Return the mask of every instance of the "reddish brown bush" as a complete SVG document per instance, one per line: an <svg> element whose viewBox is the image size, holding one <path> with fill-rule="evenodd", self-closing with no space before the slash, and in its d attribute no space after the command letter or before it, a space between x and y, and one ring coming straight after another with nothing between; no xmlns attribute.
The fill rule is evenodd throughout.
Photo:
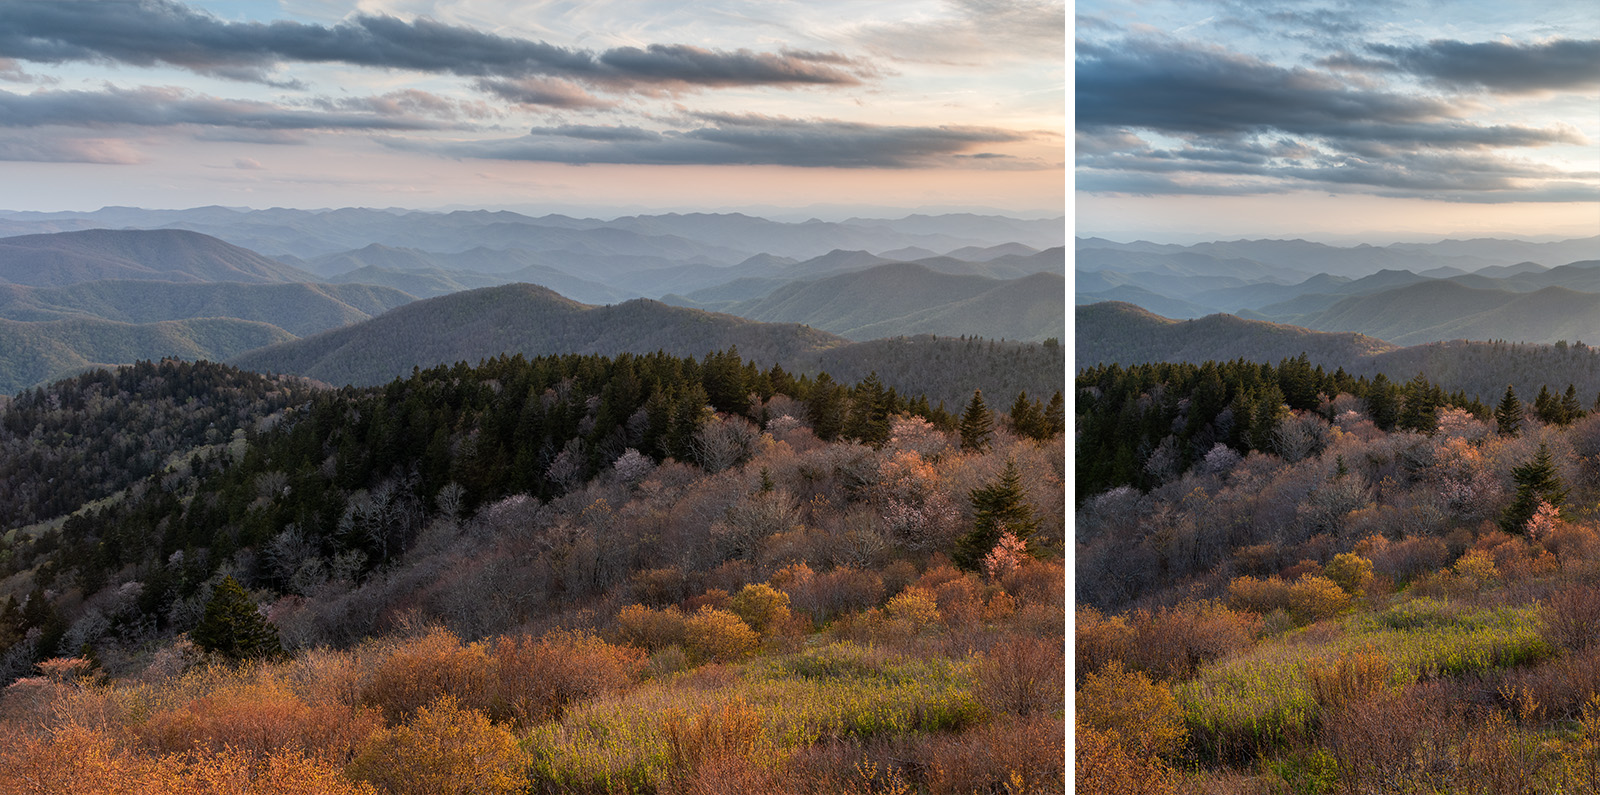
<svg viewBox="0 0 1600 795"><path fill-rule="evenodd" d="M1130 668L1141 670L1157 679L1175 681L1193 677L1201 666L1249 647L1261 621L1253 615L1232 610L1215 601L1188 601L1177 606L1153 611L1137 610L1127 618L1131 636L1123 659Z"/></svg>
<svg viewBox="0 0 1600 795"><path fill-rule="evenodd" d="M638 679L645 663L645 655L637 649L609 644L589 633L557 630L548 633L536 640L528 636L500 639L491 655L496 678L493 716L525 725L557 717L568 705L622 689Z"/></svg>
<svg viewBox="0 0 1600 795"><path fill-rule="evenodd" d="M1540 616L1543 622L1543 636L1551 645L1570 650L1580 650L1600 645L1600 586L1585 583L1574 585L1552 594L1541 607Z"/></svg>
<svg viewBox="0 0 1600 795"><path fill-rule="evenodd" d="M1106 616L1090 606L1079 606L1076 610L1074 623L1075 663L1076 672L1079 676L1100 670L1110 662L1119 662L1125 665L1135 634L1124 616Z"/></svg>
<svg viewBox="0 0 1600 795"><path fill-rule="evenodd" d="M652 652L674 645L681 645L683 641L685 616L676 606L654 609L640 605L627 605L620 610L614 624L614 632L620 641Z"/></svg>
<svg viewBox="0 0 1600 795"><path fill-rule="evenodd" d="M451 696L463 705L485 710L492 705L493 680L488 656L481 644L464 645L449 631L436 628L420 637L400 642L376 667L360 691L360 702L380 708L390 723L402 722L423 706L445 695Z"/></svg>
<svg viewBox="0 0 1600 795"><path fill-rule="evenodd" d="M965 795L984 792L1061 793L1065 786L1065 725L1060 716L1036 715L1029 718L988 723L958 734L936 734L918 742L911 751L921 783L929 795ZM1101 792L1106 790L1078 790Z"/></svg>
<svg viewBox="0 0 1600 795"><path fill-rule="evenodd" d="M336 704L309 705L277 683L263 682L227 686L179 707L157 712L134 730L142 745L161 754L197 751L212 753L229 748L264 759L279 748L292 747L343 766L370 734L382 728L383 721L377 710Z"/></svg>
<svg viewBox="0 0 1600 795"><path fill-rule="evenodd" d="M352 777L372 783L395 795L435 795L439 793L515 793L523 791L526 781L523 771L527 761L510 732L491 723L481 712L460 706L448 695L418 708L406 725L374 735L348 769Z"/></svg>
<svg viewBox="0 0 1600 795"><path fill-rule="evenodd" d="M658 607L678 604L689 596L689 582L686 574L679 567L669 567L638 571L632 577L630 583L633 596L641 603L649 606Z"/></svg>
<svg viewBox="0 0 1600 795"><path fill-rule="evenodd" d="M1065 656L1063 647L1036 638L1021 636L1003 640L983 655L974 668L975 692L981 702L993 712L1015 715L1026 715L1055 712L1064 706L1065 682Z"/></svg>

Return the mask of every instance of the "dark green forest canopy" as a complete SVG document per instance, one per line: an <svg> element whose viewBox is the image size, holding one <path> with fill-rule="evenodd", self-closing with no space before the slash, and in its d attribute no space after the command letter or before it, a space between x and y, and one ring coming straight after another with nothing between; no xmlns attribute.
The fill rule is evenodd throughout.
<svg viewBox="0 0 1600 795"><path fill-rule="evenodd" d="M1439 409L1460 408L1486 421L1493 411L1478 395L1459 390L1449 392L1422 374L1398 384L1383 374L1354 376L1340 368L1329 372L1303 354L1274 365L1248 361L1103 365L1083 368L1077 375L1077 493L1080 499L1123 484L1148 490L1171 474L1187 471L1219 444L1241 455L1251 451L1276 452L1278 426L1293 411L1315 413L1330 421L1349 406L1336 406L1332 399L1345 394L1360 400L1356 405L1380 430L1434 433ZM1559 424L1582 418L1583 411L1558 411L1543 418ZM1494 400L1505 388L1504 384L1488 394Z"/></svg>
<svg viewBox="0 0 1600 795"><path fill-rule="evenodd" d="M210 597L206 584L228 561L251 587L289 592L292 573L274 567L276 549L290 543L300 553L359 579L397 563L432 516L465 516L514 494L546 502L617 468L628 456L658 464L670 458L702 465L708 473L748 456L761 427L786 415L814 429L822 442L855 440L882 445L894 417L914 416L951 433L957 418L920 395L904 395L871 374L853 384L756 365L730 350L695 359L661 354L515 356L423 369L379 387L320 389L215 365L169 361L95 374L22 395L0 417L0 426L18 447L5 458L15 495L7 510L28 509L6 527L58 516L59 525L10 534L0 552L0 578L27 571L36 585L88 596L133 576L141 583L123 617L129 632L169 628L178 602ZM1048 439L1064 432L1060 393L1040 398L999 393L1001 405L1025 405L1028 422L1010 429L1018 436ZM106 460L139 453L119 422L153 440L139 468L108 475ZM59 498L48 480L76 480L80 467L99 474L99 489ZM117 490L119 498L88 506L86 502ZM34 456L50 464L30 470Z"/></svg>

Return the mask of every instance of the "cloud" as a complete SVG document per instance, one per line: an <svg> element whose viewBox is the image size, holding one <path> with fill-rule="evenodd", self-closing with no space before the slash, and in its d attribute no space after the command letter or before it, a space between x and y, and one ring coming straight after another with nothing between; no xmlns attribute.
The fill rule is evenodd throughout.
<svg viewBox="0 0 1600 795"><path fill-rule="evenodd" d="M1463 89L1485 89L1498 93L1518 94L1600 87L1600 40L1554 39L1537 43L1488 42L1470 43L1453 40L1434 40L1422 45L1401 46L1384 44L1369 44L1364 50L1378 57L1366 58L1346 53L1324 59L1323 64L1335 68L1410 74L1444 87Z"/></svg>
<svg viewBox="0 0 1600 795"><path fill-rule="evenodd" d="M62 134L60 130L30 130L0 134L0 161L55 162L127 165L144 162L144 158L126 142L114 139L77 138Z"/></svg>
<svg viewBox="0 0 1600 795"><path fill-rule="evenodd" d="M249 158L238 158L233 161L234 168L242 170L264 170L265 167L257 160Z"/></svg>
<svg viewBox="0 0 1600 795"><path fill-rule="evenodd" d="M171 88L122 89L109 87L101 91L40 91L25 95L0 91L0 127L35 127L47 125L86 126L130 125L152 127L191 125L246 128L260 131L283 130L379 130L386 131L447 129L454 126L432 120L365 113L304 111L261 102L220 99Z"/></svg>
<svg viewBox="0 0 1600 795"><path fill-rule="evenodd" d="M803 120L756 115L696 114L690 117L702 126L659 131L630 126L568 125L532 128L527 136L511 139L434 144L392 139L385 142L393 147L457 157L586 164L695 165L767 165L839 168L904 168L960 162L956 158L981 145L1025 140L1025 136L1009 131L979 127L929 127L883 126L831 120ZM1018 167L1011 159L988 157L964 161L973 166ZM1044 167L1024 162L1024 167Z"/></svg>
<svg viewBox="0 0 1600 795"><path fill-rule="evenodd" d="M1059 61L1065 51L1066 5L1058 0L944 0L944 15L930 19L919 18L862 25L854 33L854 37L873 50L902 60L938 63L967 63L1019 57Z"/></svg>
<svg viewBox="0 0 1600 795"><path fill-rule="evenodd" d="M74 61L113 62L141 66L166 64L229 79L271 82L271 70L286 62L333 63L485 78L561 77L623 90L652 86L855 85L871 70L837 54L796 51L773 54L740 50L732 52L669 44L617 48L600 52L560 47L541 41L502 36L422 18L410 22L390 16L359 14L332 27L294 22L227 22L173 0L8 0L0 5L0 56L47 63Z"/></svg>
<svg viewBox="0 0 1600 795"><path fill-rule="evenodd" d="M616 106L617 102L598 98L574 82L558 78L542 77L527 77L516 79L479 79L475 84L478 89L517 104L575 110L584 109L608 109Z"/></svg>
<svg viewBox="0 0 1600 795"><path fill-rule="evenodd" d="M315 100L313 104L323 109L361 112L393 117L421 117L453 120L462 118L483 119L500 116L500 112L485 102L458 100L417 89L404 89L380 95L355 97L323 98Z"/></svg>
<svg viewBox="0 0 1600 795"><path fill-rule="evenodd" d="M1287 68L1212 47L1147 40L1131 40L1115 46L1079 43L1076 75L1077 123L1080 129L1141 128L1175 134L1253 134L1275 129L1299 135L1316 135L1358 144L1412 147L1475 148L1587 143L1570 125L1539 128L1510 124L1483 126L1461 119L1462 104L1447 97L1392 92L1352 86L1332 74L1301 68Z"/></svg>

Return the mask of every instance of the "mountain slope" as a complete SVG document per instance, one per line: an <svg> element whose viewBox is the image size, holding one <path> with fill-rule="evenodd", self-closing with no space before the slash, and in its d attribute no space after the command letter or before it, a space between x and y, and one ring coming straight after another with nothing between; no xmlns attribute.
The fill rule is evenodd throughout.
<svg viewBox="0 0 1600 795"><path fill-rule="evenodd" d="M181 230L126 230L96 229L82 231L0 238L0 282L36 286L61 286L88 281L127 279L184 282L238 282L251 283L306 282L317 280L313 275L207 235Z"/></svg>
<svg viewBox="0 0 1600 795"><path fill-rule="evenodd" d="M86 316L125 323L148 323L199 318L231 318L272 324L298 337L365 320L415 299L410 295L390 288L359 284L346 285L310 284L175 283L131 280L110 280L81 283L58 288L40 288L0 284L0 318L22 321L42 321Z"/></svg>
<svg viewBox="0 0 1600 795"><path fill-rule="evenodd" d="M807 282L792 282L756 299L728 304L723 311L762 321L802 323L853 339L920 334L1035 340L1061 336L1065 323L1063 278L1052 274L1040 274L1017 280L998 280L980 276L942 274L915 263L891 263Z"/></svg>
<svg viewBox="0 0 1600 795"><path fill-rule="evenodd" d="M1387 342L1358 334L1319 332L1288 325L1243 319L1222 313L1184 322L1165 318L1131 304L1112 302L1077 307L1074 326L1077 367L1103 363L1137 363L1244 359L1272 362L1306 353L1314 364L1335 362L1340 364L1396 348Z"/></svg>
<svg viewBox="0 0 1600 795"><path fill-rule="evenodd" d="M665 352L696 356L737 345L743 357L758 361L786 361L801 354L843 344L841 338L802 326L768 324L638 299L614 306L586 306L534 285L516 284L467 291L411 303L367 322L237 356L232 363L247 369L298 374L337 384L377 384L410 372L413 366L429 367L508 354Z"/></svg>
<svg viewBox="0 0 1600 795"><path fill-rule="evenodd" d="M1529 293L1469 288L1453 281L1431 281L1346 299L1323 311L1292 319L1301 326L1324 331L1356 331L1406 345L1453 339L1497 339L1535 343L1553 343L1559 340L1600 340L1600 293L1579 292L1560 287L1549 287Z"/></svg>
<svg viewBox="0 0 1600 795"><path fill-rule="evenodd" d="M171 357L219 361L256 348L293 339L292 335L280 328L265 323L223 318L207 318L139 324L121 323L93 318L77 318L42 322L0 321L0 393L11 394L30 386L63 378L92 366L123 364Z"/></svg>

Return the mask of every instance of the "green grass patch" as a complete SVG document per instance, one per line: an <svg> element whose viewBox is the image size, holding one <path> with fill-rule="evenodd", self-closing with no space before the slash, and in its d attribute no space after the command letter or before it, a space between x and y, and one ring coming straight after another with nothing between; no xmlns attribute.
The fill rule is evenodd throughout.
<svg viewBox="0 0 1600 795"><path fill-rule="evenodd" d="M1483 609L1436 599L1416 599L1370 614L1351 616L1338 620L1343 631L1322 643L1307 641L1305 631L1294 632L1262 643L1253 650L1202 670L1196 679L1176 687L1175 694L1184 709L1194 745L1207 758L1243 765L1260 756L1279 757L1315 731L1321 713L1309 690L1305 670L1309 661L1330 662L1343 655L1364 650L1379 654L1394 668L1390 683L1396 686L1427 679L1459 676L1533 664L1551 656L1555 651L1541 639L1536 606Z"/></svg>
<svg viewBox="0 0 1600 795"><path fill-rule="evenodd" d="M533 728L523 742L534 758L534 781L573 791L650 791L663 780L670 759L661 724L673 714L693 716L741 698L759 717L762 745L784 751L828 740L854 739L959 730L988 718L972 693L969 661L905 659L882 654L870 647L843 642L797 654L748 663L728 684L708 688L691 673L574 707L560 721Z"/></svg>

